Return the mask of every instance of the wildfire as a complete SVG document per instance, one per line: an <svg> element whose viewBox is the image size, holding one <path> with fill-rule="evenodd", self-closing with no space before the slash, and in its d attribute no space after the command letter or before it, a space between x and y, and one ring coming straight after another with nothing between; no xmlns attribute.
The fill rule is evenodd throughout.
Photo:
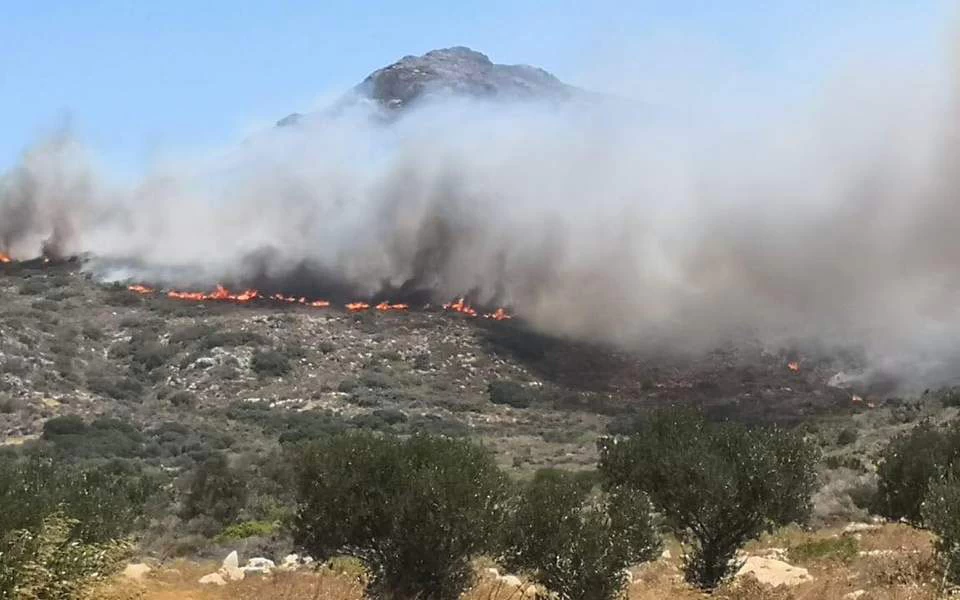
<svg viewBox="0 0 960 600"><path fill-rule="evenodd" d="M175 300L204 301L210 300L217 301L230 301L244 303L252 301L260 297L259 291L252 289L246 290L238 294L232 293L223 286L218 284L215 291L211 293L197 292L189 292L173 290L167 292L167 297Z"/></svg>
<svg viewBox="0 0 960 600"><path fill-rule="evenodd" d="M7 254L0 252L0 263L4 264L13 262L13 261L12 257Z"/></svg>
<svg viewBox="0 0 960 600"><path fill-rule="evenodd" d="M138 294L145 295L152 294L155 290L147 286L139 285L132 285L128 286L128 290Z"/></svg>
<svg viewBox="0 0 960 600"><path fill-rule="evenodd" d="M794 372L799 372L800 370L800 363L797 361L792 361L787 364L788 369Z"/></svg>
<svg viewBox="0 0 960 600"><path fill-rule="evenodd" d="M484 314L484 318L491 319L499 321L512 319L512 315L508 314L505 309L501 307L496 309L493 313Z"/></svg>
<svg viewBox="0 0 960 600"><path fill-rule="evenodd" d="M371 306L369 304L362 302L354 302L346 305L347 310L350 312L360 312L368 310Z"/></svg>
<svg viewBox="0 0 960 600"><path fill-rule="evenodd" d="M385 301L384 301L375 306L378 311L382 312L399 311L405 311L409 309L409 305L405 304L391 304Z"/></svg>
<svg viewBox="0 0 960 600"><path fill-rule="evenodd" d="M461 297L457 301L451 303L443 304L443 308L446 310L459 313L473 317L477 316L477 311L473 308Z"/></svg>

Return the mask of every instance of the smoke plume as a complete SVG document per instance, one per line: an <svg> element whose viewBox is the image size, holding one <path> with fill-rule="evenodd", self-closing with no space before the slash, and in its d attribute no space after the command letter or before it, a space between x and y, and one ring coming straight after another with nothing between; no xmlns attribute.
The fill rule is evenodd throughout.
<svg viewBox="0 0 960 600"><path fill-rule="evenodd" d="M652 117L644 106L595 98L563 104L434 101L386 123L365 103L264 132L203 164L164 164L133 187L113 183L89 169L77 144L62 136L35 146L0 182L0 248L25 258L42 250L90 254L101 276L207 289L220 280L259 285L278 291L347 297L402 295L443 301L467 293L480 304L505 304L542 331L633 346L653 343L698 350L746 334L772 344L798 340L863 348L876 364L921 378L947 380L960 359L960 177L957 173L957 106L946 89L915 74L879 71L879 87L834 85L805 109L730 107L730 118L689 124L662 112Z"/></svg>

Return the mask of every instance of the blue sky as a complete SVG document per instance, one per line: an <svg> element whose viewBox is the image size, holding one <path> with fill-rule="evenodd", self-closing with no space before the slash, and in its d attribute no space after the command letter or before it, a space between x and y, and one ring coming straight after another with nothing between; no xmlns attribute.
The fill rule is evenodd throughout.
<svg viewBox="0 0 960 600"><path fill-rule="evenodd" d="M367 73L400 57L450 45L467 45L486 53L498 62L522 62L544 67L568 82L604 91L643 95L669 79L694 80L699 76L743 78L791 94L815 83L836 63L855 53L887 52L906 60L928 61L953 27L954 3L943 0L776 0L650 1L609 0L540 2L489 0L482 2L421 1L309 1L244 2L236 0L89 1L0 0L0 169L8 168L34 139L66 123L107 163L136 170L164 153L227 145L295 110L307 110L362 79Z"/></svg>

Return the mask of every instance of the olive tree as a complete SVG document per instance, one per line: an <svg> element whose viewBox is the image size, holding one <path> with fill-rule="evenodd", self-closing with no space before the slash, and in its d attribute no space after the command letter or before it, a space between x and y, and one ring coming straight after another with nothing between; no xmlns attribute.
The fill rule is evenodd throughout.
<svg viewBox="0 0 960 600"><path fill-rule="evenodd" d="M639 422L634 433L627 438L607 438L600 441L600 470L609 486L624 486L647 494L675 534L686 544L685 575L687 581L705 590L713 589L734 570L736 552L749 540L774 527L805 520L811 510L811 497L816 485L815 465L817 456L814 447L799 435L777 428L751 428L731 422L711 423L698 413L673 409L652 412Z"/></svg>
<svg viewBox="0 0 960 600"><path fill-rule="evenodd" d="M506 479L486 450L468 442L422 435L406 439L371 434L345 433L308 445L302 451L298 476L298 503L294 524L294 539L307 551L318 557L349 555L361 559L371 573L367 596L395 600L451 600L458 597L472 580L471 558L488 550L500 525L507 492Z"/></svg>

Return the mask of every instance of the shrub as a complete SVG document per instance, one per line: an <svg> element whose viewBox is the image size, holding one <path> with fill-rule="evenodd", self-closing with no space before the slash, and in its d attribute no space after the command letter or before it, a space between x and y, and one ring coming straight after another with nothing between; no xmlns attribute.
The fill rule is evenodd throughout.
<svg viewBox="0 0 960 600"><path fill-rule="evenodd" d="M948 476L930 485L926 499L922 505L922 516L924 521L938 536L935 546L938 558L943 566L947 580L954 584L960 584L960 475L955 471Z"/></svg>
<svg viewBox="0 0 960 600"><path fill-rule="evenodd" d="M876 509L879 514L892 519L904 519L911 523L919 525L923 523L921 507L931 480L945 473L960 453L960 430L956 427L949 429L937 428L928 423L921 423L910 431L893 439L882 452L877 466L878 484Z"/></svg>
<svg viewBox="0 0 960 600"><path fill-rule="evenodd" d="M294 526L294 537L311 555L326 558L344 554L362 559L372 576L366 592L370 597L400 600L419 598L426 600L444 600L458 597L472 579L470 559L488 549L500 522L501 507L506 495L506 480L487 451L467 442L420 435L404 440L367 434L341 434L307 446L302 453L298 478L298 503Z"/></svg>
<svg viewBox="0 0 960 600"><path fill-rule="evenodd" d="M42 437L62 453L73 458L87 458L110 457L132 458L143 455L143 437L133 425L119 420L102 417L95 420L88 425L77 415L67 415L50 419L44 423Z"/></svg>
<svg viewBox="0 0 960 600"><path fill-rule="evenodd" d="M215 538L218 543L223 543L236 541L246 539L252 537L267 537L272 535L278 531L278 523L267 521L248 521L228 526Z"/></svg>
<svg viewBox="0 0 960 600"><path fill-rule="evenodd" d="M282 376L288 373L291 368L289 360L285 354L272 350L256 352L253 356L251 364L252 369L260 376Z"/></svg>
<svg viewBox="0 0 960 600"><path fill-rule="evenodd" d="M488 391L491 402L500 405L507 405L516 408L526 408L530 406L533 400L533 395L532 391L518 383L507 380L500 380L489 383L488 387Z"/></svg>
<svg viewBox="0 0 960 600"><path fill-rule="evenodd" d="M564 600L604 600L616 597L624 590L624 568L652 559L659 551L659 540L652 523L650 505L646 496L623 488L617 488L595 497L590 497L591 485L589 479L559 471L545 470L537 472L532 482L526 487L510 517L510 523L505 531L508 536L503 561L507 569L528 571L535 579Z"/></svg>
<svg viewBox="0 0 960 600"><path fill-rule="evenodd" d="M77 528L77 521L55 513L44 518L35 530L16 530L0 536L0 597L30 600L79 600L87 598L91 587L109 577L119 570L130 551L128 543L113 540L100 543L77 542L70 533Z"/></svg>
<svg viewBox="0 0 960 600"><path fill-rule="evenodd" d="M197 400L194 393L184 390L173 393L169 398L169 402L175 407L192 407L196 405Z"/></svg>
<svg viewBox="0 0 960 600"><path fill-rule="evenodd" d="M857 430L848 426L840 431L837 437L837 445L842 446L847 446L857 441L859 434Z"/></svg>
<svg viewBox="0 0 960 600"><path fill-rule="evenodd" d="M778 429L750 429L740 424L707 422L700 414L675 410L653 412L638 425L636 434L626 439L605 439L600 442L600 471L609 486L627 486L648 494L676 535L691 548L685 563L685 579L703 589L714 589L731 571L736 551L747 541L776 526L805 520L811 510L811 497L816 485L815 468L816 450L798 435Z"/></svg>
<svg viewBox="0 0 960 600"><path fill-rule="evenodd" d="M859 546L856 538L852 536L841 536L843 537L817 539L805 541L789 548L789 556L791 560L801 562L813 560L832 560L847 562L858 556Z"/></svg>
<svg viewBox="0 0 960 600"><path fill-rule="evenodd" d="M242 475L230 466L226 457L221 454L214 454L197 467L190 479L189 486L184 499L183 515L187 520L200 516L207 516L223 524L234 523L247 503L248 491L246 481Z"/></svg>

